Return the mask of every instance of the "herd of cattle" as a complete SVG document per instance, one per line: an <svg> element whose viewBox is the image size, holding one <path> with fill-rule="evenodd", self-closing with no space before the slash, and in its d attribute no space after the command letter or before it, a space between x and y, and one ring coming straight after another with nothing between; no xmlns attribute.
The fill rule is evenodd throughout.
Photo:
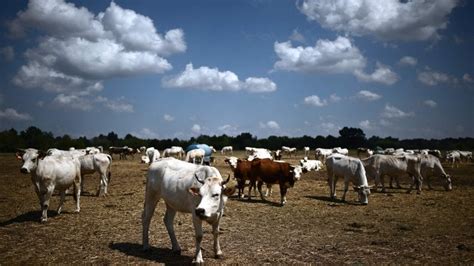
<svg viewBox="0 0 474 266"><path fill-rule="evenodd" d="M230 176L225 181L216 167L202 164L207 153L206 148L198 148L200 144L186 152L183 148L176 146L166 149L160 154L159 149L142 147L137 149L126 147L109 147L107 155L101 147L95 148L62 150L50 149L46 152L31 148L18 150L16 156L23 162L20 171L30 175L42 209L41 222L47 221L47 213L51 196L56 189L60 195L60 203L56 212L60 213L68 189L73 188L73 195L76 202L76 212L80 212L80 197L83 186L84 175L97 172L100 176L98 195L107 195L107 189L111 176L112 155L119 154L119 159L126 159L128 155L142 154L141 162L151 164L148 168L144 207L142 219L144 249L149 249L149 225L157 203L162 198L166 204L164 222L171 240L173 252L180 253L180 248L174 232L173 222L176 212L192 213L196 237L196 247L194 262L203 263L201 251L202 229L202 221L212 224L214 240L214 252L217 257L222 255L219 243L219 222L223 214L227 197L231 195L238 189L239 198L244 196L244 188L248 186L248 198L251 198L252 187L259 192L263 201L271 191L271 185L278 184L280 188L280 202L282 206L287 202L286 193L301 177L304 172L321 170L326 167L330 198L336 199L336 186L338 178L344 179L343 202L351 182L361 204L368 204L368 199L371 189L385 191L384 176L390 177L390 188L394 179L399 187L398 178L402 176L410 176L412 181L408 193L415 187L419 194L422 188L422 183L425 179L431 190L430 177L441 177L444 181L444 188L448 191L452 189L451 178L444 170L440 160L446 160L454 166L463 161L472 161L472 152L460 151L448 151L444 157L439 150L416 150L388 149L374 151L360 147L357 152L358 158L349 156L349 149L341 148L325 149L319 148L314 151L315 159L308 159L310 148L304 147L304 157L296 166L282 160L282 154L296 157L296 148L283 146L281 150L271 151L264 148L246 147L246 158L225 157L225 161L230 167L237 182L237 186L227 186ZM226 146L221 149L222 155L232 155L232 146ZM267 186L266 194L261 193L263 184ZM369 186L369 181L374 181L375 186ZM215 153L214 148L208 147Z"/></svg>

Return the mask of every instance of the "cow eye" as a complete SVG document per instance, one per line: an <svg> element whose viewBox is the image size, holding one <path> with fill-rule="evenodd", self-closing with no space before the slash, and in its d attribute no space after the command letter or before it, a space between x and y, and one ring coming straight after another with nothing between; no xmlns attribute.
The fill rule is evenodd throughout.
<svg viewBox="0 0 474 266"><path fill-rule="evenodd" d="M217 193L215 194L214 194L211 196L215 198L219 196L219 194Z"/></svg>

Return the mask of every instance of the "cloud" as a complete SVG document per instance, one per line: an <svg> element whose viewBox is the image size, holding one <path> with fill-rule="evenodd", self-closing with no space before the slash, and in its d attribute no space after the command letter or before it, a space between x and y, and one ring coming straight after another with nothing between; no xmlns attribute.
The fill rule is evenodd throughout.
<svg viewBox="0 0 474 266"><path fill-rule="evenodd" d="M360 80L366 82L374 82L381 83L387 85L392 85L398 81L398 75L389 68L389 67L377 62L375 71L371 74L367 74L362 70L355 70L354 75Z"/></svg>
<svg viewBox="0 0 474 266"><path fill-rule="evenodd" d="M428 70L423 72L418 73L418 80L422 83L429 86L435 86L441 83L447 83L451 82L452 78L448 75L444 73L440 72L432 71Z"/></svg>
<svg viewBox="0 0 474 266"><path fill-rule="evenodd" d="M210 68L205 65L195 69L191 63L186 65L185 70L176 76L165 78L161 81L164 87L173 88L183 88L203 90L208 91L236 91L245 90L253 93L272 92L276 90L277 88L276 84L268 78L263 78L249 77L244 82L239 80L238 76L234 73L230 71L221 71L217 68Z"/></svg>
<svg viewBox="0 0 474 266"><path fill-rule="evenodd" d="M5 46L0 48L0 55L3 59L3 60L8 62L13 60L15 58L15 54L14 50L12 46Z"/></svg>
<svg viewBox="0 0 474 266"><path fill-rule="evenodd" d="M198 134L201 132L201 126L197 124L194 124L191 129L192 132Z"/></svg>
<svg viewBox="0 0 474 266"><path fill-rule="evenodd" d="M340 127L331 122L322 122L320 126L323 130L325 132L329 134L336 134Z"/></svg>
<svg viewBox="0 0 474 266"><path fill-rule="evenodd" d="M113 112L122 113L132 113L134 112L134 108L132 104L124 102L123 99L112 100L108 99L104 104L105 107L113 111Z"/></svg>
<svg viewBox="0 0 474 266"><path fill-rule="evenodd" d="M134 136L136 136L143 139L155 139L159 138L159 134L148 128L143 128L138 132L132 132L131 134Z"/></svg>
<svg viewBox="0 0 474 266"><path fill-rule="evenodd" d="M364 120L359 122L359 126L363 129L368 130L370 130L374 128L372 124L371 124L369 120Z"/></svg>
<svg viewBox="0 0 474 266"><path fill-rule="evenodd" d="M177 53L185 52L186 48L183 31L179 29L173 29L163 34L158 33L151 19L132 10L122 8L112 1L106 10L95 15L84 7L78 7L71 3L67 3L63 0L30 0L26 9L17 13L17 17L7 23L10 35L14 37L21 38L32 32L37 40L37 45L27 50L24 54L26 61L13 78L13 82L16 86L24 88L35 88L58 94L56 98L56 103L73 102L79 102L82 96L97 93L103 89L103 81L108 79L146 74L159 74L172 69L171 65L164 57ZM113 102L105 104L111 110L128 112L132 110L130 105ZM78 105L69 105L73 108Z"/></svg>
<svg viewBox="0 0 474 266"><path fill-rule="evenodd" d="M61 93L56 96L53 100L53 104L64 108L68 108L75 109L83 111L89 111L93 109L97 104L101 104L106 108L113 111L118 113L127 112L135 112L132 104L124 102L124 98L122 97L112 100L105 97L99 96L95 98L88 95L83 96L74 94L65 94Z"/></svg>
<svg viewBox="0 0 474 266"><path fill-rule="evenodd" d="M331 94L329 98L329 101L335 103L339 102L343 99L342 98L335 94Z"/></svg>
<svg viewBox="0 0 474 266"><path fill-rule="evenodd" d="M312 95L304 98L304 102L305 104L320 107L322 107L327 105L327 100L323 100L319 98L320 97L316 95Z"/></svg>
<svg viewBox="0 0 474 266"><path fill-rule="evenodd" d="M175 118L172 116L168 114L164 114L163 118L164 120L169 122L174 121Z"/></svg>
<svg viewBox="0 0 474 266"><path fill-rule="evenodd" d="M305 37L300 33L299 33L297 29L294 29L292 33L289 38L290 40L302 43L305 43L306 41Z"/></svg>
<svg viewBox="0 0 474 266"><path fill-rule="evenodd" d="M380 122L380 125L387 127L391 126L393 124L389 121L384 119L380 119L379 124Z"/></svg>
<svg viewBox="0 0 474 266"><path fill-rule="evenodd" d="M92 110L93 106L91 102L85 98L77 95L70 95L62 94L63 93L59 94L53 99L53 103L54 103L59 106L64 107L86 111Z"/></svg>
<svg viewBox="0 0 474 266"><path fill-rule="evenodd" d="M366 60L362 55L357 47L352 44L350 39L339 36L333 41L325 39L318 40L315 46L302 47L302 46L293 47L290 41L280 43L275 41L274 46L274 50L279 59L274 65L274 69L290 71L324 73L351 73L357 69L365 68Z"/></svg>
<svg viewBox="0 0 474 266"><path fill-rule="evenodd" d="M375 101L383 97L380 95L367 90L360 90L357 94L357 96L355 97L368 101Z"/></svg>
<svg viewBox="0 0 474 266"><path fill-rule="evenodd" d="M474 81L474 80L470 74L466 73L465 73L462 78L463 78L464 81L468 83L473 83Z"/></svg>
<svg viewBox="0 0 474 266"><path fill-rule="evenodd" d="M426 100L422 103L425 105L429 107L434 108L438 105L437 104L435 101L431 100Z"/></svg>
<svg viewBox="0 0 474 266"><path fill-rule="evenodd" d="M228 125L230 124L224 124L226 125L219 126L217 129L225 134L230 135L237 135L239 133L238 130L238 126Z"/></svg>
<svg viewBox="0 0 474 266"><path fill-rule="evenodd" d="M259 124L261 128L265 129L266 128L274 130L276 130L280 129L280 127L278 123L272 120L271 120L264 123L260 122Z"/></svg>
<svg viewBox="0 0 474 266"><path fill-rule="evenodd" d="M417 59L413 57L409 56L405 56L401 58L398 63L400 65L409 66L413 66L417 65Z"/></svg>
<svg viewBox="0 0 474 266"><path fill-rule="evenodd" d="M4 110L0 110L0 119L10 120L15 121L24 121L33 120L33 118L27 113L20 113L16 110L12 108L7 108Z"/></svg>
<svg viewBox="0 0 474 266"><path fill-rule="evenodd" d="M386 103L384 110L381 115L382 117L387 118L401 118L410 117L416 115L412 112L410 112L408 113L403 111L399 109L394 106L387 104Z"/></svg>
<svg viewBox="0 0 474 266"><path fill-rule="evenodd" d="M333 0L305 0L298 4L298 9L310 20L317 21L322 27L336 31L351 34L355 36L361 36L370 35L382 40L395 40L412 41L437 40L440 38L439 31L446 28L448 23L448 16L459 1L455 0L437 1L410 1L388 0L384 1L374 0L361 0L355 1Z"/></svg>

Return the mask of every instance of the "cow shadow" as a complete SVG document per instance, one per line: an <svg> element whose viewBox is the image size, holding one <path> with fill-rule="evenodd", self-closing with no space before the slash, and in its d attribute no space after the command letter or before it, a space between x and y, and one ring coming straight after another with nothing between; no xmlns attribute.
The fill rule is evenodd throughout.
<svg viewBox="0 0 474 266"><path fill-rule="evenodd" d="M142 245L135 243L112 243L108 244L110 249L119 251L127 255L132 256L167 265L192 265L192 257L180 255L175 253L169 248L164 248L150 247L150 249L145 251L143 250Z"/></svg>
<svg viewBox="0 0 474 266"><path fill-rule="evenodd" d="M21 223L28 222L40 222L41 215L41 211L30 211L28 212L20 215L14 218L1 222L0 223L0 227L4 227L11 224ZM57 216L57 212L52 210L48 210L48 219Z"/></svg>
<svg viewBox="0 0 474 266"><path fill-rule="evenodd" d="M332 203L339 203L348 205L361 206L362 206L362 204L354 202L348 201L343 201L340 199L335 199L328 196L305 196L305 198L321 201Z"/></svg>
<svg viewBox="0 0 474 266"><path fill-rule="evenodd" d="M269 201L268 199L264 200L260 199L260 197L252 198L250 200L247 198L240 198L242 199L237 198L236 200L243 203L253 204L258 203L266 204L271 206L280 207L281 205L280 203Z"/></svg>

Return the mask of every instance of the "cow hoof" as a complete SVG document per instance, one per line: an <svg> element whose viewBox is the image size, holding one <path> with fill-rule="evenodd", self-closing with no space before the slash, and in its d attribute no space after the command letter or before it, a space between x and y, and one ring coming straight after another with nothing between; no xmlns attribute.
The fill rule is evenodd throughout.
<svg viewBox="0 0 474 266"><path fill-rule="evenodd" d="M80 211L80 209L77 209L73 212L75 213L79 213Z"/></svg>
<svg viewBox="0 0 474 266"><path fill-rule="evenodd" d="M223 255L222 253L220 254L215 254L214 258L217 259L222 259Z"/></svg>
<svg viewBox="0 0 474 266"><path fill-rule="evenodd" d="M40 219L41 224L42 223L43 223L47 222L47 218L43 217Z"/></svg>

